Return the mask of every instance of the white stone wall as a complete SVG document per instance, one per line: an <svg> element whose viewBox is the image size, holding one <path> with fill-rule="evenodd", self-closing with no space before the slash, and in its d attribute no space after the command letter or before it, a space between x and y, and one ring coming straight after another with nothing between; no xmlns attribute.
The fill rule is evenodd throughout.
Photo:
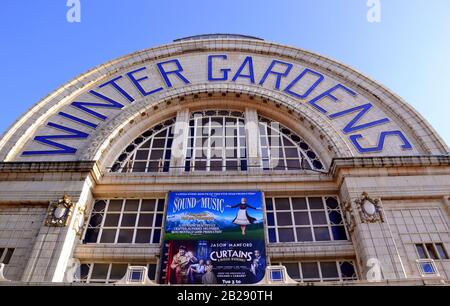
<svg viewBox="0 0 450 306"><path fill-rule="evenodd" d="M30 256L30 252L33 247L36 236L43 223L47 208L42 206L20 205L2 205L0 208L0 248L13 248L15 249L10 262L5 269L5 277L8 279L18 281L20 280Z"/></svg>

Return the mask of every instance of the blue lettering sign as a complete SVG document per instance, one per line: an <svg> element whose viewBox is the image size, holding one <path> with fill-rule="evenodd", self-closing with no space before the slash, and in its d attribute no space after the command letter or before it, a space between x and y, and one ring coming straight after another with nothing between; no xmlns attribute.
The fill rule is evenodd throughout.
<svg viewBox="0 0 450 306"><path fill-rule="evenodd" d="M232 81L236 81L239 78L248 78L253 85L255 82L254 72L253 65L252 57L251 56L247 56L239 68L234 76L233 75ZM246 67L247 65L248 67L248 74L242 74L242 72Z"/></svg>
<svg viewBox="0 0 450 306"><path fill-rule="evenodd" d="M323 75L307 68L304 71L292 81L283 91L293 96L300 99L304 99L307 98L310 93L323 81L324 77ZM314 75L318 77L318 78L314 83L304 94L300 94L295 92L291 90L307 73L313 74Z"/></svg>
<svg viewBox="0 0 450 306"><path fill-rule="evenodd" d="M88 108L89 107L97 107L110 108L121 109L125 106L118 102L111 99L93 90L90 90L89 93L109 103L84 102L75 101L77 102L72 102L71 105L96 117L102 120L106 120L108 116L106 116Z"/></svg>
<svg viewBox="0 0 450 306"><path fill-rule="evenodd" d="M327 97L331 99L335 102L337 102L338 98L331 94L338 89L342 89L348 93L353 96L356 96L356 93L350 89L341 84L337 84L337 85L326 91L310 101L308 103L323 113L327 113L327 111L323 108L321 106L317 105L317 101L318 102L324 98Z"/></svg>
<svg viewBox="0 0 450 306"><path fill-rule="evenodd" d="M384 147L385 138L389 136L397 136L402 140L403 144L401 147L403 149L412 149L412 146L405 136L404 136L402 132L398 130L394 131L385 131L380 133L380 135L378 143L375 147L371 147L365 148L360 145L358 141L358 139L362 138L364 137L360 134L352 135L349 137L351 141L360 153L370 153L380 151L382 151Z"/></svg>
<svg viewBox="0 0 450 306"><path fill-rule="evenodd" d="M177 59L173 59L175 60L171 60L163 62L157 64L159 70L168 88L172 87L172 84L167 75L174 74L181 80L186 84L190 84L189 80L184 77L181 73L183 69L180 63ZM167 64L170 63L175 63L178 69L170 71L166 71L163 66Z"/></svg>
<svg viewBox="0 0 450 306"><path fill-rule="evenodd" d="M220 69L220 72L222 72L222 77L213 77L213 60L214 58L225 59L226 61L227 57L226 55L209 55L208 58L208 80L211 81L224 81L228 80L228 72L232 69Z"/></svg>
<svg viewBox="0 0 450 306"><path fill-rule="evenodd" d="M343 128L343 132L347 134L353 132L366 128L387 123L391 121L387 118L385 118L378 120L355 126L356 123L372 108L372 104L369 103L352 108L333 114L329 115L329 118L334 119L354 112L359 111L359 113Z"/></svg>
<svg viewBox="0 0 450 306"><path fill-rule="evenodd" d="M144 89L140 83L140 82L145 80L149 78L146 76L136 79L134 76L134 74L144 70L147 68L145 67L143 67L127 73L127 75L128 77L138 90L141 94L143 96L147 96L160 91L164 88L161 87L157 88L148 92Z"/></svg>
<svg viewBox="0 0 450 306"><path fill-rule="evenodd" d="M293 65L289 63L276 60L273 60L271 64L260 81L258 85L263 85L265 82L267 77L271 74L275 75L276 77L276 82L275 89L280 90L281 79L282 77L286 77L289 73L293 66ZM284 72L278 72L273 70L276 64L281 65L282 65L286 67Z"/></svg>

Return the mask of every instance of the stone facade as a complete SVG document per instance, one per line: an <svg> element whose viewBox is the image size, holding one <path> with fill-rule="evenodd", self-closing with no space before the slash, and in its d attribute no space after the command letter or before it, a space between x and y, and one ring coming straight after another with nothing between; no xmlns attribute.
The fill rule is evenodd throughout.
<svg viewBox="0 0 450 306"><path fill-rule="evenodd" d="M447 146L424 119L406 103L382 86L344 65L313 53L248 37L215 35L178 40L171 44L138 52L104 64L71 81L38 103L6 132L0 143L0 250L14 249L5 270L5 278L20 284L49 283L72 283L72 262L103 264L144 264L160 266L161 243L139 244L83 243L95 200L100 199L165 199L169 191L261 190L265 197L297 197L338 196L349 239L342 241L273 242L266 238L268 260L271 264L331 261L351 261L355 263L356 279L317 283L340 285L364 284L399 285L448 284L450 279L450 203L450 158ZM249 169L245 171L185 171L188 125L191 112L209 109L239 110L245 114ZM307 142L323 161L323 170L300 169L284 171L261 169L259 115L281 123ZM143 172L112 172L111 167L127 146L148 129L169 118L175 118L175 135L184 140L178 144L181 155L171 157L169 171ZM47 226L44 219L52 212L50 203L60 200L66 194L73 204L63 226ZM426 276L420 269L420 245L429 250L427 260L435 265L433 272ZM249 56L252 60L254 83L246 65L237 80L231 80ZM347 89L325 93L321 99L313 99L340 84ZM165 72L171 72L165 78L158 65L165 62ZM323 75L323 80L314 86L317 75ZM73 103L82 101L86 105L76 108ZM314 72L300 77L305 68ZM62 155L46 150L66 150ZM379 150L363 151L379 144ZM276 80L289 66L290 72ZM104 86L114 80L117 86ZM154 94L141 94L158 88ZM119 101L122 107L110 107ZM386 131L394 133L383 138ZM289 94L289 84L295 85ZM298 284L309 283L306 278ZM225 79L223 68L229 75Z"/></svg>

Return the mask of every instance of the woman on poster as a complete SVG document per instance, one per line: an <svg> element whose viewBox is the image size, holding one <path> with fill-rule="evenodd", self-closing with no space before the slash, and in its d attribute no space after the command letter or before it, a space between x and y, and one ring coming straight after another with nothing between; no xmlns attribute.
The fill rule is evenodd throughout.
<svg viewBox="0 0 450 306"><path fill-rule="evenodd" d="M246 203L246 198L242 198L240 203L233 206L228 205L225 207L230 208L235 208L239 207L239 209L236 217L235 218L232 222L237 225L240 225L242 234L242 236L245 236L246 226L252 224L256 221L256 218L251 217L247 212L247 208L253 209L256 210L261 210L261 208L256 208Z"/></svg>

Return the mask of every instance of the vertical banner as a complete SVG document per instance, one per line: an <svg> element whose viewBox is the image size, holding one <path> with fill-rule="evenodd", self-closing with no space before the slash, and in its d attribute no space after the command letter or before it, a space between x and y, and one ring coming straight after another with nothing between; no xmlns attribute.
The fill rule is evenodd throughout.
<svg viewBox="0 0 450 306"><path fill-rule="evenodd" d="M264 276L266 265L266 256L264 235L262 193L258 191L241 191L237 192L170 192L169 194L164 236L164 244L162 248L160 282L167 284L253 284L259 282Z"/></svg>

